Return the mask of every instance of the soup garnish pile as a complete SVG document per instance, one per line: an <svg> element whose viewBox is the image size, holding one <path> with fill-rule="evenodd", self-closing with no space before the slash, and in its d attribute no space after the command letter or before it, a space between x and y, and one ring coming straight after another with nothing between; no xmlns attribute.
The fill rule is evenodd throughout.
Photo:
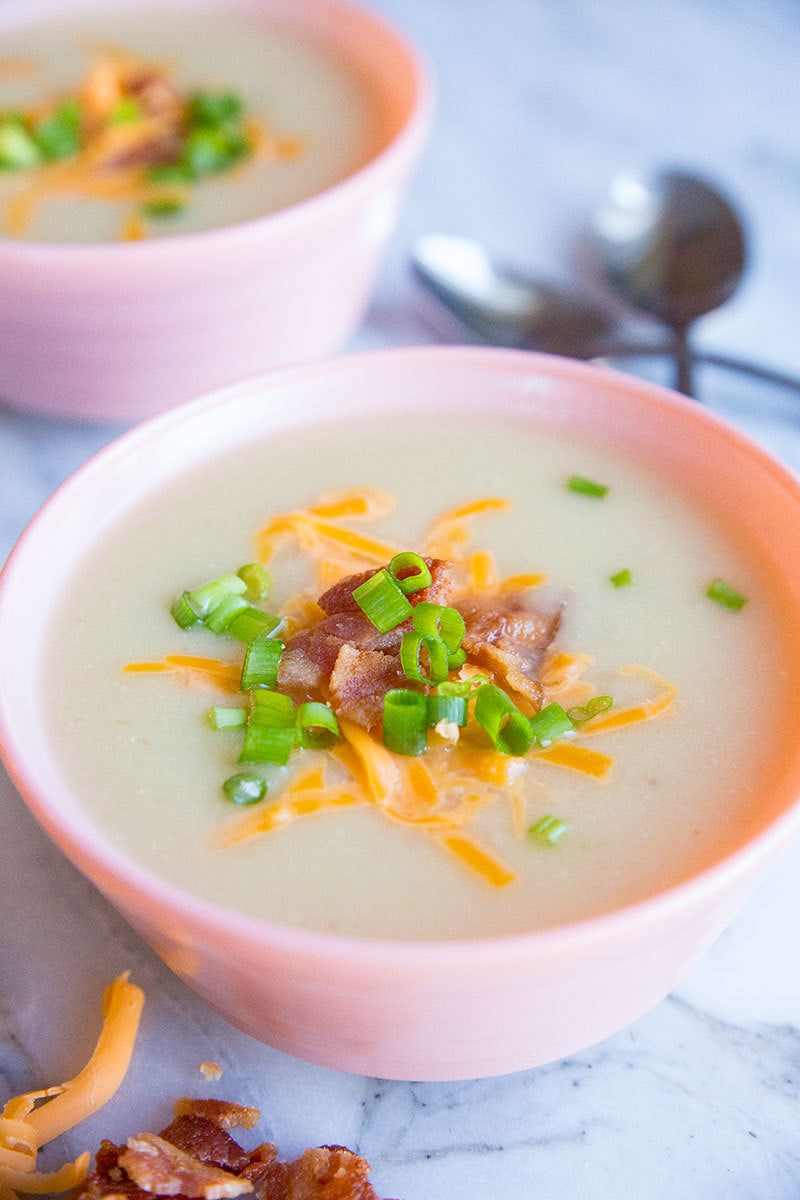
<svg viewBox="0 0 800 1200"><path fill-rule="evenodd" d="M499 579L490 551L463 552L475 516L509 508L504 497L484 497L446 512L426 531L422 553L399 549L352 527L358 519L375 520L394 506L393 496L368 487L324 496L307 509L272 517L257 537L261 560L182 593L171 607L175 622L186 631L201 629L243 643L242 665L189 654L169 654L161 661L127 663L127 673L177 672L199 684L237 693L238 704L210 706L206 718L216 732L240 731L234 755L244 768L221 782L222 794L235 804L258 807L220 832L218 844L227 848L274 831L294 820L365 804L374 804L387 819L421 831L491 885L502 888L514 882L516 874L469 830L482 809L506 796L515 827L539 843L554 846L569 830L558 814L545 812L526 825L522 776L541 759L599 780L609 773L614 759L584 743L589 737L668 714L677 690L648 668L634 665L622 669L641 678L654 694L621 708L582 679L590 657L552 649L561 620L561 604L534 605L530 597L547 579L536 572ZM313 561L322 590L295 594L279 614L264 611L272 582L265 566L280 543L287 541ZM311 762L281 781L274 801L262 767L285 767L296 751L312 751ZM601 498L609 489L574 477L566 485L581 494ZM376 564L353 574L347 568L367 559Z"/></svg>
<svg viewBox="0 0 800 1200"><path fill-rule="evenodd" d="M18 237L27 234L37 207L51 195L71 195L126 204L130 207L119 234L124 239L133 240L147 236L149 221L166 221L185 210L197 185L207 178L234 172L250 159L294 159L304 152L300 139L276 134L246 109L239 93L226 88L188 89L180 85L170 61L152 61L130 52L109 47L92 58L79 84L69 92L46 96L25 108L0 112L0 172L24 172L30 180L4 207L4 231Z"/></svg>

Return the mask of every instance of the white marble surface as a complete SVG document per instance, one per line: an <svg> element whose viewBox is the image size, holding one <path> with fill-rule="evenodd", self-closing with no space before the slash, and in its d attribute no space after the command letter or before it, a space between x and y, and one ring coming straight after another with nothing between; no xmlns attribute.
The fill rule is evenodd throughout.
<svg viewBox="0 0 800 1200"><path fill-rule="evenodd" d="M48 843L4 775L0 776L0 1097L74 1073L94 1042L100 987L127 966L149 995L135 1062L123 1089L102 1114L66 1141L76 1152L105 1134L119 1138L164 1119L172 1095L209 1090L258 1104L265 1112L265 1131L289 1155L314 1142L345 1142L370 1157L380 1194L415 1200L503 1200L507 1197L678 1200L788 1200L800 1194L800 974L796 933L800 904L800 845L793 848L711 952L669 998L628 1030L562 1063L506 1078L454 1084L391 1083L343 1075L290 1059L231 1029L188 992ZM800 8L791 0L375 0L425 51L439 78L437 122L364 327L351 349L436 340L420 313L407 268L408 249L416 235L431 229L478 235L503 254L544 274L592 276L576 237L588 208L614 170L630 165L677 163L711 172L737 197L751 218L752 266L738 297L697 331L699 342L800 373L797 315L800 310ZM118 430L47 422L0 410L0 560L26 522L59 481ZM800 469L800 426L791 397L749 388L741 403L733 386L708 380L707 397ZM208 1090L197 1070L205 1058L221 1062L224 1079Z"/></svg>

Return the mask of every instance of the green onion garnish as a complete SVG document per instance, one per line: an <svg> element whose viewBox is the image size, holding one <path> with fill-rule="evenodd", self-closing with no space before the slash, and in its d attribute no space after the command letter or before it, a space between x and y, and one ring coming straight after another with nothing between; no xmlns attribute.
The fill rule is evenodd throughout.
<svg viewBox="0 0 800 1200"><path fill-rule="evenodd" d="M613 706L613 698L608 695L599 695L592 698L583 706L575 706L566 711L566 715L574 725L578 725L607 710Z"/></svg>
<svg viewBox="0 0 800 1200"><path fill-rule="evenodd" d="M707 597L732 611L740 611L748 601L748 597L743 595L721 578L715 578L708 586L705 593Z"/></svg>
<svg viewBox="0 0 800 1200"><path fill-rule="evenodd" d="M190 601L190 593L185 592L175 600L170 610L171 614L178 625L182 628L188 628L202 621Z"/></svg>
<svg viewBox="0 0 800 1200"><path fill-rule="evenodd" d="M467 654L463 647L459 647L457 650L448 652L448 667L449 671L457 670L466 663Z"/></svg>
<svg viewBox="0 0 800 1200"><path fill-rule="evenodd" d="M232 776L225 781L222 786L223 791L227 798L233 802L242 805L252 804L261 800L267 792L267 785L264 779L254 773L242 772Z"/></svg>
<svg viewBox="0 0 800 1200"><path fill-rule="evenodd" d="M176 164L153 164L147 168L147 178L150 183L172 185L172 184L183 185L193 182L193 174L185 165L178 163Z"/></svg>
<svg viewBox="0 0 800 1200"><path fill-rule="evenodd" d="M243 692L258 688L274 688L277 682L278 669L283 651L283 644L279 639L266 636L260 636L255 638L248 644L243 663L240 687Z"/></svg>
<svg viewBox="0 0 800 1200"><path fill-rule="evenodd" d="M543 817L528 829L528 836L532 837L551 845L555 845L568 831L569 827L563 820L551 815Z"/></svg>
<svg viewBox="0 0 800 1200"><path fill-rule="evenodd" d="M558 702L552 702L536 714L530 721L531 730L536 741L542 746L546 746L556 739L574 731L575 727L573 722Z"/></svg>
<svg viewBox="0 0 800 1200"><path fill-rule="evenodd" d="M385 746L396 753L406 755L419 755L425 751L427 743L427 707L426 698L423 694L407 689L393 689L385 694L383 717L383 739Z"/></svg>
<svg viewBox="0 0 800 1200"><path fill-rule="evenodd" d="M421 556L415 552L407 551L395 555L390 562L388 569L390 575L396 582L404 594L412 594L431 585L432 579L430 569Z"/></svg>
<svg viewBox="0 0 800 1200"><path fill-rule="evenodd" d="M295 727L288 728L269 725L256 724L251 721L246 730L244 741L239 758L239 762L266 762L282 765L286 764L296 743L297 733Z"/></svg>
<svg viewBox="0 0 800 1200"><path fill-rule="evenodd" d="M497 750L504 754L520 756L529 750L533 742L533 735L530 721L516 706L507 694L495 685L488 683L480 687L477 692L475 706L475 716Z"/></svg>
<svg viewBox="0 0 800 1200"><path fill-rule="evenodd" d="M27 169L38 165L41 160L40 150L35 139L20 120L7 117L0 122L0 169L9 170Z"/></svg>
<svg viewBox="0 0 800 1200"><path fill-rule="evenodd" d="M449 658L447 649L441 638L431 635L427 635L411 630L403 635L400 651L400 663L406 678L429 685L437 684L446 680L449 670ZM427 674L424 670L424 658L427 658Z"/></svg>
<svg viewBox="0 0 800 1200"><path fill-rule="evenodd" d="M597 498L602 498L606 496L610 490L608 486L577 474L569 477L567 481L567 489L573 492L585 496Z"/></svg>
<svg viewBox="0 0 800 1200"><path fill-rule="evenodd" d="M131 124L143 118L143 111L138 102L131 96L121 96L111 110L108 117L109 124L115 126Z"/></svg>
<svg viewBox="0 0 800 1200"><path fill-rule="evenodd" d="M234 615L227 628L227 632L241 642L249 643L257 637L269 635L277 630L282 623L281 618L265 612L250 605L246 605Z"/></svg>
<svg viewBox="0 0 800 1200"><path fill-rule="evenodd" d="M76 155L80 148L81 110L78 101L73 98L67 98L51 114L43 119L35 129L36 142L43 159L49 161L62 160Z"/></svg>
<svg viewBox="0 0 800 1200"><path fill-rule="evenodd" d="M339 726L335 713L328 705L318 702L307 702L300 705L297 711L296 722L298 730L300 747L311 749L325 749L333 745L340 735Z"/></svg>
<svg viewBox="0 0 800 1200"><path fill-rule="evenodd" d="M439 605L422 600L413 610L413 629L423 634L435 636L441 639L448 651L455 652L459 649L466 630L464 619L458 610L452 607Z"/></svg>
<svg viewBox="0 0 800 1200"><path fill-rule="evenodd" d="M353 591L353 598L374 626L381 632L387 632L405 621L414 611L411 604L401 590L398 584L385 569L381 569Z"/></svg>
<svg viewBox="0 0 800 1200"><path fill-rule="evenodd" d="M192 179L226 170L250 152L250 144L244 133L239 129L220 126L215 128L197 127L190 130L182 150L181 164Z"/></svg>
<svg viewBox="0 0 800 1200"><path fill-rule="evenodd" d="M272 587L272 580L270 574L261 563L250 563L243 566L238 570L237 575L245 582L247 590L246 594L248 599L252 601L263 599L268 595Z"/></svg>
<svg viewBox="0 0 800 1200"><path fill-rule="evenodd" d="M154 218L164 218L177 215L185 210L187 206L187 197L182 193L166 194L155 196L143 203L142 210L144 215Z"/></svg>
<svg viewBox="0 0 800 1200"><path fill-rule="evenodd" d="M246 592L246 583L234 574L226 574L190 592L184 594L199 618L203 621L216 605L222 601L227 593L242 595Z"/></svg>
<svg viewBox="0 0 800 1200"><path fill-rule="evenodd" d="M439 690L446 685L442 684L436 691L427 697L427 724L432 727L443 721L463 727L467 726L468 710L467 696L444 692Z"/></svg>
<svg viewBox="0 0 800 1200"><path fill-rule="evenodd" d="M242 596L225 591L213 606L205 619L205 625L211 632L219 634L226 632L235 616L249 606Z"/></svg>
<svg viewBox="0 0 800 1200"><path fill-rule="evenodd" d="M188 116L192 125L214 128L236 118L241 114L243 107L243 101L237 94L230 92L196 92L190 98L188 106Z"/></svg>
<svg viewBox="0 0 800 1200"><path fill-rule="evenodd" d="M245 708L214 706L207 710L207 719L212 729L218 730L245 726L247 722L247 713Z"/></svg>
<svg viewBox="0 0 800 1200"><path fill-rule="evenodd" d="M632 572L626 568L617 572L609 577L611 584L617 588L630 586L634 583Z"/></svg>
<svg viewBox="0 0 800 1200"><path fill-rule="evenodd" d="M251 723L278 728L293 728L296 722L294 701L289 696L271 689L257 689L253 695L253 707L250 719Z"/></svg>

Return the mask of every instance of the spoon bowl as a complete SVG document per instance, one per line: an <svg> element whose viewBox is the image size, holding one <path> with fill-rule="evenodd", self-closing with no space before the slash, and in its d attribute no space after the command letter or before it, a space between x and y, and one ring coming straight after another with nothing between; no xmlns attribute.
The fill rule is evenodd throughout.
<svg viewBox="0 0 800 1200"><path fill-rule="evenodd" d="M605 197L591 218L591 236L607 281L615 293L634 309L654 316L674 331L678 390L693 395L689 330L694 321L725 304L739 287L747 264L745 227L731 202L710 182L678 170L662 170L653 174L623 173L612 179Z"/></svg>
<svg viewBox="0 0 800 1200"><path fill-rule="evenodd" d="M600 339L608 334L614 323L612 313L574 290L529 276L510 265L495 262L483 246L472 239L442 234L429 234L418 240L413 252L412 265L416 277L458 322L481 340L500 346L529 349L580 358L593 356Z"/></svg>

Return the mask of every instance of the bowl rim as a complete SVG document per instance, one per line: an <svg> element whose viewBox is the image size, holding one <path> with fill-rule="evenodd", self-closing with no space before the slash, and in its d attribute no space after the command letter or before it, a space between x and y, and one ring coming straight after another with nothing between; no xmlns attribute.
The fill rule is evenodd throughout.
<svg viewBox="0 0 800 1200"><path fill-rule="evenodd" d="M452 968L491 963L496 965L564 953L638 931L711 898L762 864L765 870L780 849L800 832L800 746L793 761L798 783L795 800L747 842L685 880L609 912L533 930L463 939L385 939L326 933L274 922L227 909L170 884L117 849L86 813L77 820L57 812L58 804L37 791L36 774L15 752L13 728L0 669L0 758L31 812L65 856L108 894L124 890L139 903L173 911L198 931L205 930L220 938L301 956L366 969L373 965L423 967L435 975ZM644 399L658 409L675 409L741 449L793 496L800 511L800 478L765 449L716 414L666 388L600 365L526 351L470 346L419 346L389 348L342 355L263 373L217 389L150 418L117 437L83 463L51 494L21 533L0 572L0 629L2 633L4 591L13 586L18 560L38 531L41 516L57 507L96 473L109 470L117 457L157 439L162 431L226 404L232 397L256 394L327 373L401 366L418 362L429 369L454 363L494 374L521 373L555 380L596 382Z"/></svg>
<svg viewBox="0 0 800 1200"><path fill-rule="evenodd" d="M340 180L289 205L257 216L192 232L170 234L130 241L66 242L44 242L11 237L0 232L0 258L5 255L23 265L29 261L46 266L63 259L66 266L80 259L113 259L118 267L137 258L155 255L195 254L211 243L219 243L222 250L231 242L268 234L277 240L289 234L295 224L325 215L325 210L369 187L375 174L379 174L397 158L401 160L423 142L432 122L435 99L435 84L432 66L424 54L401 29L383 15L353 0L298 0L306 10L322 9L340 12L345 20L348 16L388 37L399 59L404 60L413 84L413 93L409 111L396 133L360 166ZM303 33L302 16L292 27ZM209 7L213 8L217 0L208 0ZM139 0L143 8L147 8L147 0ZM158 0L168 6L171 0Z"/></svg>

